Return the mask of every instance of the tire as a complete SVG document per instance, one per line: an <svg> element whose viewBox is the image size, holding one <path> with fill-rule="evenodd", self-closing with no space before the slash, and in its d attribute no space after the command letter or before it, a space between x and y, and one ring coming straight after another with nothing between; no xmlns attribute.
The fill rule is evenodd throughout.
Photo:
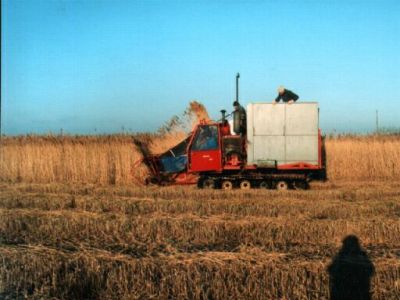
<svg viewBox="0 0 400 300"><path fill-rule="evenodd" d="M225 190L229 190L233 189L233 183L229 180L224 180L223 182L222 180L221 189Z"/></svg>
<svg viewBox="0 0 400 300"><path fill-rule="evenodd" d="M283 180L279 181L278 181L275 186L276 189L281 191L286 190L288 190L289 186L287 182Z"/></svg>
<svg viewBox="0 0 400 300"><path fill-rule="evenodd" d="M297 181L293 182L293 188L296 190L305 190L309 188L309 185L307 181Z"/></svg>
<svg viewBox="0 0 400 300"><path fill-rule="evenodd" d="M270 187L270 183L266 181L261 181L259 184L259 188L262 189L269 189Z"/></svg>
<svg viewBox="0 0 400 300"><path fill-rule="evenodd" d="M246 180L242 180L240 183L240 189L245 190L251 189L251 185L250 181Z"/></svg>
<svg viewBox="0 0 400 300"><path fill-rule="evenodd" d="M214 189L215 187L215 180L208 178L210 179L204 179L203 183L202 184L203 189Z"/></svg>

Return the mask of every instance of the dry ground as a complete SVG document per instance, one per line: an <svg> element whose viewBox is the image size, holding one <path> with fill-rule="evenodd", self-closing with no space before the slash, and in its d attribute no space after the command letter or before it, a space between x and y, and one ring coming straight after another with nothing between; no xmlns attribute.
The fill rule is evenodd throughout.
<svg viewBox="0 0 400 300"><path fill-rule="evenodd" d="M283 192L263 190L241 191L204 191L189 187L148 188L128 186L75 185L56 183L0 183L0 298L107 299L329 299L329 278L327 267L341 247L343 238L351 234L357 236L376 269L371 281L372 299L400 299L400 181L370 181L332 181L322 184L313 184L312 190Z"/></svg>

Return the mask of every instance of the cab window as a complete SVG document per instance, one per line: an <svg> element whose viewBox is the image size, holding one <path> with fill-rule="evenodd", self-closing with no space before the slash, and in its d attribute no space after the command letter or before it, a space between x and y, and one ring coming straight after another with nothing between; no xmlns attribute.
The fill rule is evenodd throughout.
<svg viewBox="0 0 400 300"><path fill-rule="evenodd" d="M218 149L218 130L217 126L213 125L209 125L205 126L200 126L199 129L196 134L194 141L192 150L197 151L214 150Z"/></svg>

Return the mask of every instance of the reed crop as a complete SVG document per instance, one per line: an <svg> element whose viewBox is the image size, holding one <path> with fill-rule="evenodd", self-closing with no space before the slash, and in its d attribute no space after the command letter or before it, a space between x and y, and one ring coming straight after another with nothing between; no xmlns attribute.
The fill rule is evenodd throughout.
<svg viewBox="0 0 400 300"><path fill-rule="evenodd" d="M0 180L8 182L32 182L49 183L53 182L66 183L87 183L124 185L137 183L138 178L143 179L148 172L143 165L137 168L133 168L134 164L142 156L134 146L133 139L146 140L152 153L161 153L182 140L185 136L181 131L176 133L102 136L38 136L8 137L2 138L0 152ZM331 137L326 139L328 178L334 180L388 180L400 178L400 136L373 136Z"/></svg>
<svg viewBox="0 0 400 300"><path fill-rule="evenodd" d="M400 135L372 135L370 136L349 136L328 138L326 142L328 171L329 178L334 179L357 180L363 179L364 180L388 180L400 178Z"/></svg>
<svg viewBox="0 0 400 300"><path fill-rule="evenodd" d="M141 158L141 154L136 150L133 139L151 140L150 149L156 153L165 151L179 141L181 137L180 133L164 135L149 134L102 136L80 136L76 137L66 136L39 136L9 137L3 138L0 150L0 180L15 182L62 182L108 184L124 184L135 183L136 178L144 177L147 173L145 166L141 165L133 170L134 163Z"/></svg>

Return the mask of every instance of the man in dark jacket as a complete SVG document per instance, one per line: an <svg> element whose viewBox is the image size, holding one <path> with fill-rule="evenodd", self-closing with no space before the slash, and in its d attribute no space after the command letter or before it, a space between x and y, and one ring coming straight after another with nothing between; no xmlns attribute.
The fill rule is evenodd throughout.
<svg viewBox="0 0 400 300"><path fill-rule="evenodd" d="M274 104L278 103L281 99L284 103L288 103L291 104L298 100L299 98L299 96L293 92L287 89L286 89L282 86L281 85L278 89L278 95L273 103Z"/></svg>
<svg viewBox="0 0 400 300"><path fill-rule="evenodd" d="M233 104L234 110L233 115L234 113L234 121L237 117L238 118L237 121L238 121L240 125L240 130L235 134L245 134L246 132L246 110L242 107L238 101L234 101Z"/></svg>

